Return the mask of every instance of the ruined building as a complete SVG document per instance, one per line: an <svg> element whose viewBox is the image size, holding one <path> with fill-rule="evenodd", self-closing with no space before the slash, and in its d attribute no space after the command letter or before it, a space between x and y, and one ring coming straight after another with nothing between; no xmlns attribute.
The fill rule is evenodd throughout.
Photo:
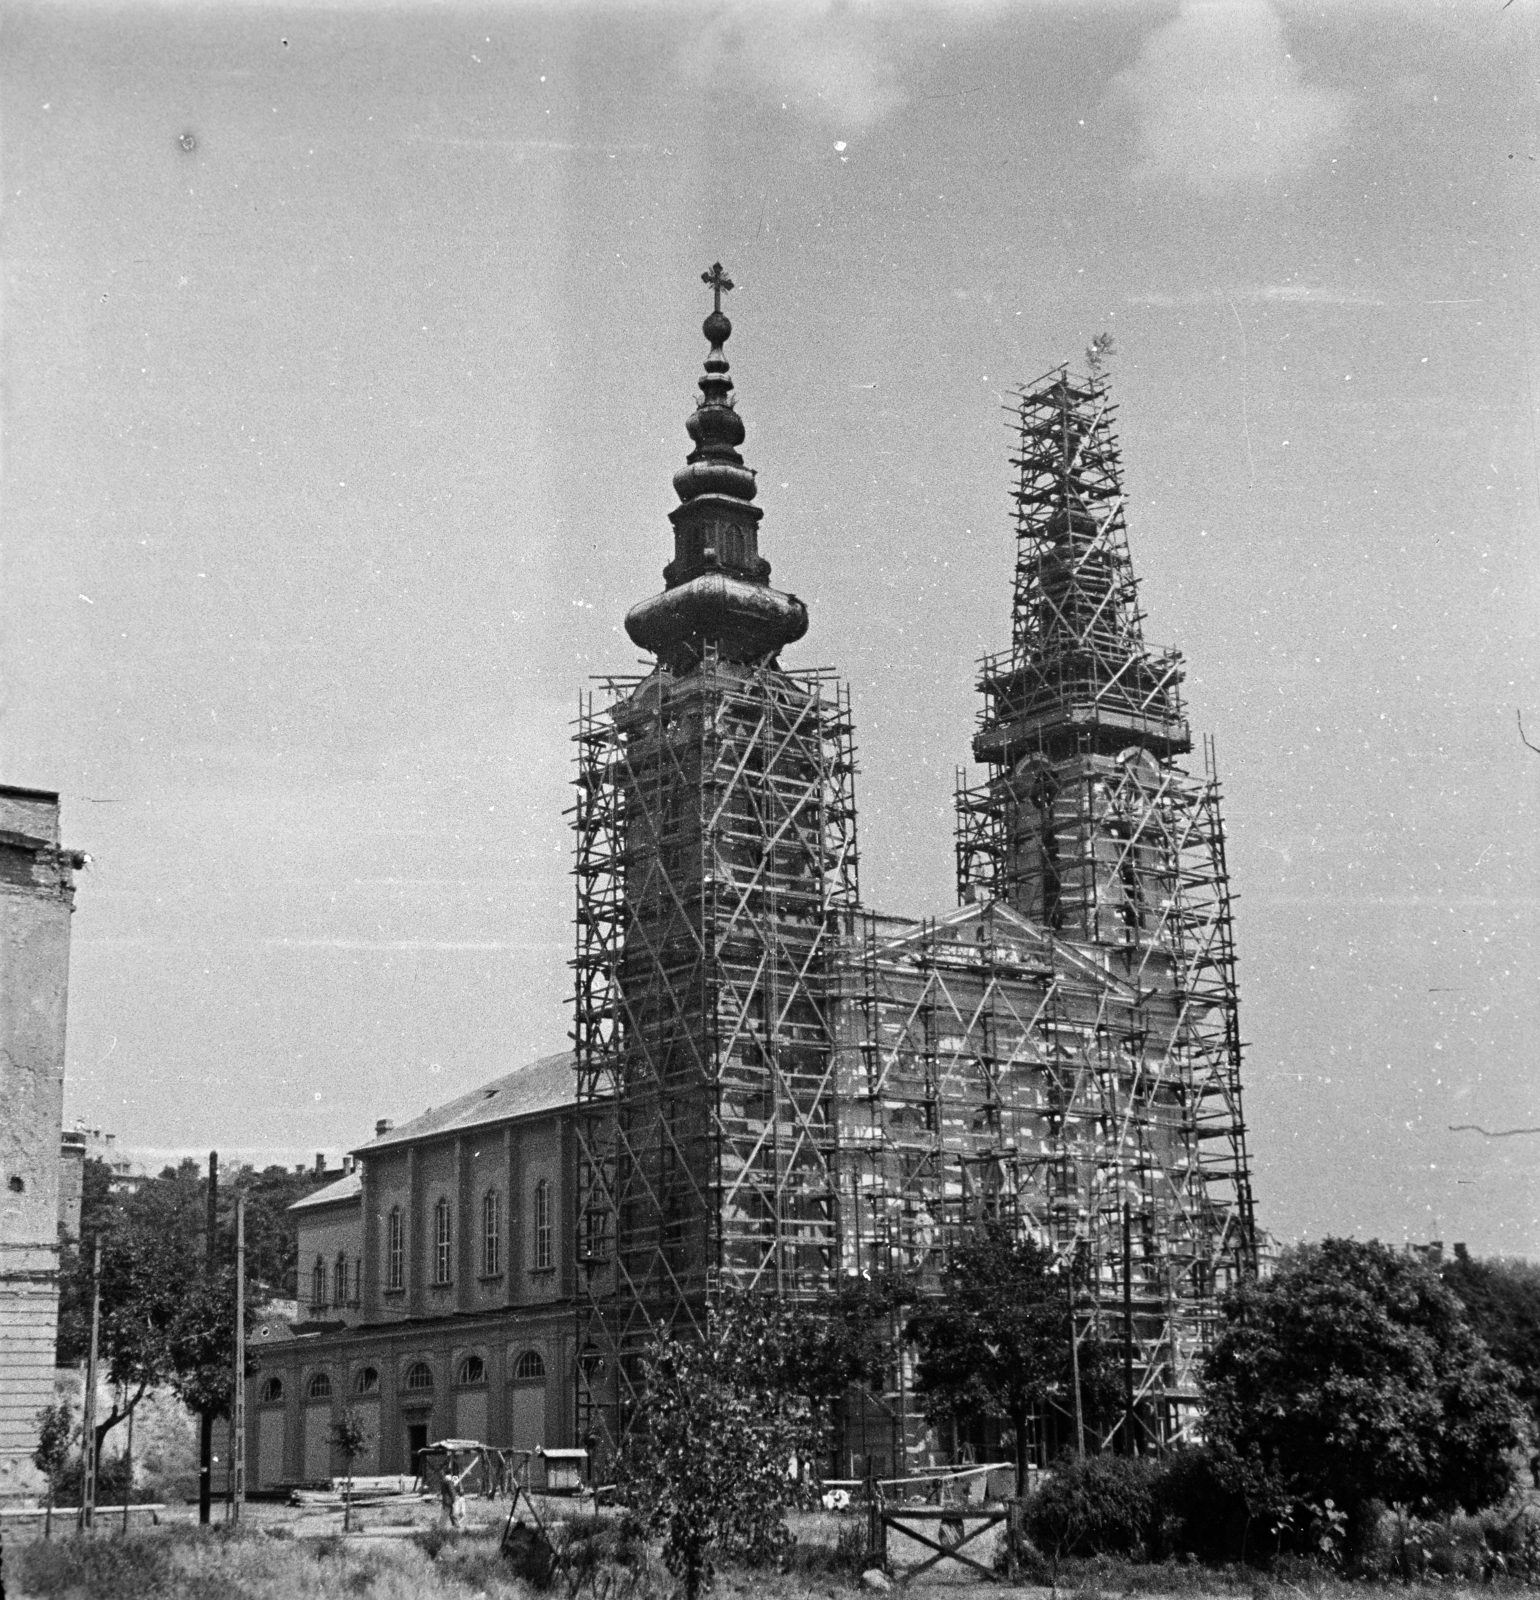
<svg viewBox="0 0 1540 1600"><path fill-rule="evenodd" d="M923 1293L960 1229L1001 1218L1076 1263L1076 1324L1120 1349L1127 1390L1118 1425L1128 1446L1172 1439L1191 1424L1198 1358L1223 1284L1254 1266L1254 1230L1239 1082L1240 1046L1223 832L1211 752L1192 776L1178 656L1147 649L1127 547L1118 454L1105 378L1057 371L1020 393L1013 407L1017 561L1010 650L982 664L983 709L972 745L989 778L958 790L958 906L915 921L858 906L851 724L845 692L829 675L788 672L778 657L807 630L805 607L771 587L724 347L730 332L717 268L701 403L687 426L696 447L675 477L674 550L662 593L631 610L627 632L657 660L647 677L611 680L579 721L576 1051L579 1107L579 1435L622 1427L637 1351L658 1327L693 1322L723 1287L808 1297L848 1274L905 1273ZM907 1362L896 1355L887 1394L870 1397L847 1431L871 1466L891 1471L943 1448L909 1399Z"/></svg>
<svg viewBox="0 0 1540 1600"><path fill-rule="evenodd" d="M85 858L60 846L58 794L0 785L0 1497L35 1491L40 1480L31 1460L37 1442L37 1412L52 1401L58 1294L59 1193L69 941L74 871Z"/></svg>
<svg viewBox="0 0 1540 1600"><path fill-rule="evenodd" d="M263 1350L248 1415L256 1483L326 1476L334 1413L357 1403L372 1419L371 1470L407 1471L425 1441L468 1434L517 1448L612 1443L623 1428L641 1351L660 1329L694 1326L730 1287L807 1300L856 1275L903 1274L919 1294L938 1286L947 1244L991 1219L1044 1243L1074 1275L1075 1328L1117 1351L1124 1400L1101 1436L1137 1449L1178 1437L1192 1422L1197 1364L1225 1284L1255 1264L1223 827L1211 751L1191 774L1179 659L1144 645L1106 380L1052 372L1012 404L1017 553L1010 650L984 662L974 751L985 779L958 789L958 903L917 919L867 910L858 898L853 739L848 693L834 676L781 664L810 626L804 603L773 584L725 350L731 331L716 267L700 401L686 425L693 447L674 478L673 551L660 592L631 609L627 632L655 661L646 675L606 680L581 706L575 803L577 910L573 1054L538 1061L357 1148L358 1170L297 1207L308 1305L293 1340ZM883 1392L850 1398L841 1475L901 1473L961 1447L926 1426L898 1340ZM1068 1443L1067 1417L1040 1418L1040 1450Z"/></svg>

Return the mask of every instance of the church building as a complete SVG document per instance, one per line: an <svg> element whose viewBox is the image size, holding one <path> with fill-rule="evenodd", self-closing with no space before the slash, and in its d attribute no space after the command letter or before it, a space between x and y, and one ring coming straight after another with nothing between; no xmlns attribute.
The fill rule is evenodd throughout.
<svg viewBox="0 0 1540 1600"><path fill-rule="evenodd" d="M1112 1415L1039 1417L1038 1450L1049 1455L1072 1436L1133 1452L1182 1438L1195 1422L1197 1366L1226 1283L1255 1270L1255 1231L1240 1084L1241 1046L1220 790L1210 745L1193 774L1179 655L1147 648L1127 542L1120 459L1106 375L1055 370L1013 398L1015 568L1009 648L981 664L982 709L970 743L985 777L957 793L957 903L918 916L874 912L860 897L849 693L834 675L781 664L811 623L797 595L773 586L726 353L730 279L716 266L690 454L674 477L673 548L661 592L632 607L626 629L654 665L588 698L579 724L575 822L577 900L573 1052L535 1063L357 1148L355 1172L300 1204L301 1286L310 1303L293 1344L266 1348L249 1410L254 1484L326 1476L331 1416L351 1402L378 1420L373 1469L405 1471L418 1445L447 1435L524 1448L584 1443L602 1457L623 1433L643 1348L661 1331L688 1329L729 1288L810 1301L850 1278L901 1275L919 1295L937 1289L947 1246L987 1222L1039 1241L1072 1273L1074 1331L1118 1350L1123 1393ZM897 1327L882 1391L850 1396L838 1475L901 1474L971 1447L926 1423Z"/></svg>

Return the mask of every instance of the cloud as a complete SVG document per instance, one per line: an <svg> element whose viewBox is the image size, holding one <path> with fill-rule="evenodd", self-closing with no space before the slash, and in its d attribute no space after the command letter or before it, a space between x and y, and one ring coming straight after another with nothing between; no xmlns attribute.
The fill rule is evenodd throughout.
<svg viewBox="0 0 1540 1600"><path fill-rule="evenodd" d="M835 126L858 131L867 129L903 105L909 97L889 51L895 32L879 6L849 6L833 0L754 0L724 7L711 21L697 30L681 60L685 70L700 83L720 83L743 77Z"/></svg>
<svg viewBox="0 0 1540 1600"><path fill-rule="evenodd" d="M1268 0L1184 0L1180 14L1150 37L1135 64L1115 79L1116 89L1132 99L1140 116L1137 180L1178 183L1207 194L1294 177L1307 170L1345 122L1350 100L1341 93L1308 84L1288 48L1281 23Z"/></svg>

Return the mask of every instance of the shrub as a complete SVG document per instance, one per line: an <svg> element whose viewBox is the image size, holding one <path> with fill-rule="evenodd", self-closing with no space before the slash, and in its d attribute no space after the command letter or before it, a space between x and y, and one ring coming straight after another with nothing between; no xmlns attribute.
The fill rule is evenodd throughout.
<svg viewBox="0 0 1540 1600"><path fill-rule="evenodd" d="M501 1545L501 1557L508 1571L537 1591L546 1589L551 1584L556 1562L555 1551L544 1533L532 1524L517 1522L507 1529Z"/></svg>
<svg viewBox="0 0 1540 1600"><path fill-rule="evenodd" d="M1055 1557L1142 1553L1148 1543L1154 1515L1157 1468L1145 1459L1103 1455L1063 1459L1026 1503L1023 1519L1025 1531L1037 1547Z"/></svg>
<svg viewBox="0 0 1540 1600"><path fill-rule="evenodd" d="M1261 1553L1259 1530L1249 1526L1255 1519L1242 1488L1207 1449L1179 1447L1160 1462L1152 1477L1153 1511L1148 1541L1154 1553L1161 1556L1188 1555L1209 1563L1237 1559Z"/></svg>
<svg viewBox="0 0 1540 1600"><path fill-rule="evenodd" d="M130 1488L130 1499L134 1498L128 1479L131 1470L128 1458L121 1454L100 1460L97 1476L96 1503L99 1513L112 1505L121 1505L125 1488ZM80 1505L84 1467L81 1457L74 1455L60 1470L54 1482L55 1506L62 1509Z"/></svg>
<svg viewBox="0 0 1540 1600"><path fill-rule="evenodd" d="M456 1535L441 1525L432 1525L415 1534L413 1540L431 1560L436 1560L446 1544L451 1543Z"/></svg>

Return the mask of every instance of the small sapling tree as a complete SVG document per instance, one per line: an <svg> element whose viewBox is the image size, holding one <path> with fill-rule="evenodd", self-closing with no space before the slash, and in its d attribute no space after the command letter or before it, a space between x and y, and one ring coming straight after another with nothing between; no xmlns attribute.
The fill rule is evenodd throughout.
<svg viewBox="0 0 1540 1600"><path fill-rule="evenodd" d="M39 1442L33 1454L33 1462L46 1481L45 1539L50 1538L52 1516L58 1484L65 1470L76 1432L72 1411L66 1400L44 1407L37 1415Z"/></svg>
<svg viewBox="0 0 1540 1600"><path fill-rule="evenodd" d="M361 1413L355 1406L344 1409L331 1427L329 1435L332 1444L343 1460L345 1475L343 1532L350 1532L351 1500L354 1462L367 1448L370 1436Z"/></svg>
<svg viewBox="0 0 1540 1600"><path fill-rule="evenodd" d="M640 1394L619 1459L625 1493L645 1528L662 1534L664 1563L681 1583L686 1600L696 1600L710 1583L717 1553L736 1555L754 1565L774 1559L790 1541L784 1510L802 1496L791 1463L806 1459L815 1436L807 1408L777 1380L785 1331L761 1303L745 1297L709 1311L704 1330L659 1336L644 1358Z"/></svg>

